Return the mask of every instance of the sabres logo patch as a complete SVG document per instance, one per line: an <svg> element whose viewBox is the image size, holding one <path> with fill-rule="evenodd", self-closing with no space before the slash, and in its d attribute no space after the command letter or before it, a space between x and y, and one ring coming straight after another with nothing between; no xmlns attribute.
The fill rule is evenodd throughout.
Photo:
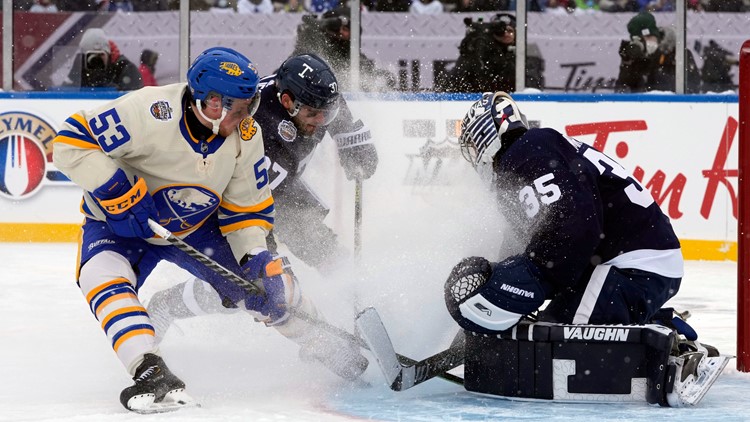
<svg viewBox="0 0 750 422"><path fill-rule="evenodd" d="M172 116L172 109L167 101L160 100L153 103L150 107L150 111L153 117L157 120L166 121L171 120Z"/></svg>
<svg viewBox="0 0 750 422"><path fill-rule="evenodd" d="M247 117L240 122L239 127L239 131L241 139L247 141L252 139L257 132L257 128L255 125L255 120L251 117Z"/></svg>
<svg viewBox="0 0 750 422"><path fill-rule="evenodd" d="M231 62L221 62L219 68L227 74L231 76L241 76L244 72L237 63Z"/></svg>
<svg viewBox="0 0 750 422"><path fill-rule="evenodd" d="M279 124L278 128L278 132L282 139L288 142L293 142L297 136L297 129L295 125L290 121L286 120L282 120Z"/></svg>

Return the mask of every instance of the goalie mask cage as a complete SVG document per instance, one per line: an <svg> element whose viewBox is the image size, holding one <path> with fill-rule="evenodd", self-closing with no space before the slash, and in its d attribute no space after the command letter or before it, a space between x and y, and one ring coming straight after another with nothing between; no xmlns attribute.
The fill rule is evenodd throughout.
<svg viewBox="0 0 750 422"><path fill-rule="evenodd" d="M750 372L750 255L750 202L750 156L750 39L743 43L740 51L739 88L739 142L738 167L739 171L738 184L738 266L737 311L737 370L744 372Z"/></svg>

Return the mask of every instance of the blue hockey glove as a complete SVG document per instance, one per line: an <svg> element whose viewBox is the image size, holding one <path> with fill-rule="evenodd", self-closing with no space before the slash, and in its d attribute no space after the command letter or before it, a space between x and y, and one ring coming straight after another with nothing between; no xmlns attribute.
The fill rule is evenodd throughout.
<svg viewBox="0 0 750 422"><path fill-rule="evenodd" d="M158 213L144 180L136 177L135 184L131 185L123 169L118 169L108 181L91 193L98 201L106 216L106 221L112 232L119 236L128 237L150 238L155 234L148 225L148 218L158 221Z"/></svg>
<svg viewBox="0 0 750 422"><path fill-rule="evenodd" d="M339 154L340 161L348 180L353 180L359 178L364 180L370 178L376 170L378 163L378 155L372 140L370 130L359 119L354 125L353 131L346 133L339 133L332 136L336 142Z"/></svg>
<svg viewBox="0 0 750 422"><path fill-rule="evenodd" d="M250 257L242 266L243 272L248 280L254 280L261 279L266 295L250 295L245 298L245 309L256 311L270 318L269 324L279 323L288 317L286 289L292 290L291 278L284 270L281 258L274 259L270 252L265 251Z"/></svg>

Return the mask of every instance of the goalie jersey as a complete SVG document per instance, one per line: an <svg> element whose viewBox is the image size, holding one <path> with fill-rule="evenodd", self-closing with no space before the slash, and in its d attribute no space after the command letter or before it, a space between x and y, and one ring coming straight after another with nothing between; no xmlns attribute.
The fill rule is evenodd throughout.
<svg viewBox="0 0 750 422"><path fill-rule="evenodd" d="M274 208L269 186L260 127L251 116L242 121L237 130L225 138L200 125L193 113L186 112L190 105L186 84L181 83L162 87L148 87L125 95L116 100L89 111L78 112L66 120L55 141L54 161L58 168L85 190L81 209L88 218L105 221L105 217L96 200L89 194L110 179L118 168L122 169L132 182L136 176L145 180L159 214L160 224L179 237L185 237L217 214L221 231L228 239L235 255L240 257L254 248L266 248L265 237L273 226ZM161 245L164 240L152 238L147 241Z"/></svg>
<svg viewBox="0 0 750 422"><path fill-rule="evenodd" d="M516 221L515 227L522 227L528 242L525 255L539 267L544 287L556 291L583 288L596 265L605 263L626 268L633 268L675 278L683 277L683 267L679 241L674 232L668 219L648 191L619 164L600 151L551 129L529 129L494 162L501 194L509 196L500 203L520 205L507 211Z"/></svg>

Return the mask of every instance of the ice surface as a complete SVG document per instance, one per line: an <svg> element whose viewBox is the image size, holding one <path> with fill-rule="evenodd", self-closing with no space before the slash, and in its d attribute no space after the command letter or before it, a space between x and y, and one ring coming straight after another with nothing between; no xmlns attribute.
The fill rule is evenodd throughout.
<svg viewBox="0 0 750 422"><path fill-rule="evenodd" d="M181 322L169 331L161 349L172 370L185 380L192 395L202 403L203 407L160 416L144 416L127 413L118 403L119 391L131 382L114 355L72 279L77 247L71 244L0 244L3 268L0 272L0 421L127 421L168 420L259 421L263 420L326 421L365 419L422 421L445 420L572 419L625 420L748 420L746 400L750 389L750 375L736 372L734 360L697 409L666 409L635 404L621 405L546 404L489 399L465 392L461 388L441 380L430 381L402 393L393 392L385 386L374 364L364 376L371 388L347 386L324 369L306 365L298 360L295 346L271 330L254 323L247 315L209 316ZM681 309L690 309L694 315L690 320L704 341L717 345L722 352L735 353L736 265L731 262L688 262L681 294L669 304ZM396 292L387 295L433 314L421 319L408 310L402 322L391 306L383 306L386 322L398 351L419 359L439 350L449 343L452 326L440 313L418 303L423 299ZM179 269L166 267L156 269L161 288L180 281L184 275ZM348 328L346 316L331 321ZM151 295L157 286L143 291L144 296Z"/></svg>

